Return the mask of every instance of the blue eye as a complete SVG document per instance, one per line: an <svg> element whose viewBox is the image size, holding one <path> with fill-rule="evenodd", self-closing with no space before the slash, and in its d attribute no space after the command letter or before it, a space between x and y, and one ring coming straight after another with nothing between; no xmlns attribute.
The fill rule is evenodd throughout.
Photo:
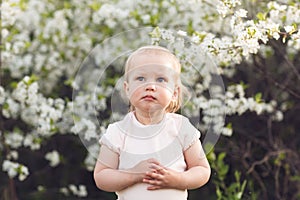
<svg viewBox="0 0 300 200"><path fill-rule="evenodd" d="M158 77L160 78L157 78L157 82L164 83L162 82L166 82L166 79L162 77Z"/></svg>
<svg viewBox="0 0 300 200"><path fill-rule="evenodd" d="M137 77L136 80L140 81L144 81L146 79L143 77Z"/></svg>

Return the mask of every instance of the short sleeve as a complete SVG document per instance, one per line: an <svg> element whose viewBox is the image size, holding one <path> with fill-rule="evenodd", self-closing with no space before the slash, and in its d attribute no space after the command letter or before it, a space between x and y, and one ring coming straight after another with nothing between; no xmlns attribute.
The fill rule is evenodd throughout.
<svg viewBox="0 0 300 200"><path fill-rule="evenodd" d="M109 125L106 131L103 135L99 141L100 145L104 145L106 146L114 152L118 154L120 154L121 148L123 142L122 141L122 134L120 134L120 130L118 128L116 124L112 124L110 125Z"/></svg>
<svg viewBox="0 0 300 200"><path fill-rule="evenodd" d="M187 150L190 147L196 142L200 139L200 135L201 135L199 130L193 126L189 120L185 117L183 117L179 127L180 133L180 138L183 149L183 151Z"/></svg>

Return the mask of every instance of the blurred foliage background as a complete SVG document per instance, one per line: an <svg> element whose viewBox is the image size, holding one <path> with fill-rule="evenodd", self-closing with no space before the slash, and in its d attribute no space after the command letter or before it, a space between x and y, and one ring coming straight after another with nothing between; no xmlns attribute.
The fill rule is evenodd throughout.
<svg viewBox="0 0 300 200"><path fill-rule="evenodd" d="M212 175L208 184L201 188L189 192L189 200L203 199L212 200L264 199L293 200L300 199L300 139L299 135L300 125L300 59L300 2L296 0L269 1L217 0L212 1L198 0L183 1L179 0L170 1L158 0L137 1L75 0L62 1L48 0L1 0L1 11L0 136L0 200L96 199L107 200L116 198L115 194L101 191L95 187L92 171L98 149L97 143L87 147L81 138L85 137L97 140L105 130L108 123L118 116L113 116L110 100L115 83L121 75L123 58L111 63L112 72L106 69L102 85L89 85L88 80L95 80L111 60L144 43L163 44L169 47L183 60L188 61L198 56L197 47L205 50L216 64L217 70L212 72L207 63L202 63L204 67L199 69L200 75L194 79L194 73L185 65L185 76L191 79L196 96L192 98L186 112L194 119L200 114L199 125L203 142L212 120L217 126L218 113L210 113L208 108L210 103L209 88L212 74L218 74L224 83L223 103L214 109L225 110L226 116L224 121L220 121L219 132L214 132L218 142L207 146L207 156L212 168ZM119 33L151 26L145 41L142 30L130 36ZM94 66L82 80L76 78L84 64ZM82 86L89 92L95 90L96 98L82 91ZM92 118L96 110L99 122ZM74 97L74 91L78 91Z"/></svg>

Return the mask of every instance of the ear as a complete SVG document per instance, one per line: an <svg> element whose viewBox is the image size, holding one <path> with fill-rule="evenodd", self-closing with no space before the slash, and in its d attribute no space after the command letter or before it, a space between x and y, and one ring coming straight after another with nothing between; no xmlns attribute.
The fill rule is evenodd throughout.
<svg viewBox="0 0 300 200"><path fill-rule="evenodd" d="M176 85L174 89L173 96L172 95L172 100L178 101L177 100L180 93L180 87Z"/></svg>
<svg viewBox="0 0 300 200"><path fill-rule="evenodd" d="M129 86L127 81L124 81L123 86L124 91L127 97L129 96Z"/></svg>

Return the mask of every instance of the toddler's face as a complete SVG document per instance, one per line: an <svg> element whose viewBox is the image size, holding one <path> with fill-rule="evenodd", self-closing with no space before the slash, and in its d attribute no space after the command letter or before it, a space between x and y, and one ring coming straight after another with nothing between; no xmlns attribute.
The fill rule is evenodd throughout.
<svg viewBox="0 0 300 200"><path fill-rule="evenodd" d="M124 88L129 99L131 104L134 106L137 111L140 110L146 112L150 112L165 109L169 104L173 100L177 99L178 92L178 88L176 85L176 79L178 75L175 70L173 62L165 56L160 54L154 55L141 54L135 57L132 62L127 75L127 80L124 84Z"/></svg>

